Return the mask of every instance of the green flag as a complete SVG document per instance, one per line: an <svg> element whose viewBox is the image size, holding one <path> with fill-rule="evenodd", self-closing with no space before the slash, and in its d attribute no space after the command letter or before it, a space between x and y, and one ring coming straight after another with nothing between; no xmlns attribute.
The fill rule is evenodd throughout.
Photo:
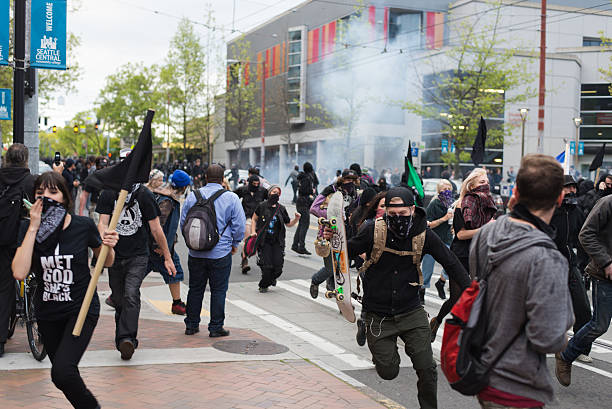
<svg viewBox="0 0 612 409"><path fill-rule="evenodd" d="M424 198L424 192L421 180L412 163L412 154L410 145L409 144L408 152L405 158L405 169L406 185L413 187L417 190L420 198Z"/></svg>

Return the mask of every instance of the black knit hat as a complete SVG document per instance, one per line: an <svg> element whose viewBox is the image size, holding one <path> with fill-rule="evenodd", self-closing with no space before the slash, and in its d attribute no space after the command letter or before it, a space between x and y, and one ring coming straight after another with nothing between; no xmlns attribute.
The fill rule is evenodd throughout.
<svg viewBox="0 0 612 409"><path fill-rule="evenodd" d="M385 197L385 207L400 207L411 206L415 205L414 196L412 192L408 189L403 187L392 187L387 193ZM401 204L391 204L391 200L396 197L402 199L403 203Z"/></svg>

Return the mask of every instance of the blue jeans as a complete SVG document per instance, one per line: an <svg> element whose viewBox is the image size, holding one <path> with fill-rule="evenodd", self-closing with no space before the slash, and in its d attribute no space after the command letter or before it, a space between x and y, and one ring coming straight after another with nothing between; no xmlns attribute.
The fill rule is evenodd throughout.
<svg viewBox="0 0 612 409"><path fill-rule="evenodd" d="M593 279L593 314L591 320L580 329L569 342L566 348L562 353L562 359L568 362L572 362L581 354L588 350L591 346L594 340L608 331L612 317L612 282L605 280Z"/></svg>
<svg viewBox="0 0 612 409"><path fill-rule="evenodd" d="M201 320L200 316L205 289L208 282L210 283L211 300L210 313L210 321L208 325L209 332L219 331L223 328L225 316L225 302L231 269L232 257L231 252L219 259L198 258L189 256L188 260L189 274L189 290L187 298L186 313L185 323L187 328L197 328Z"/></svg>
<svg viewBox="0 0 612 409"><path fill-rule="evenodd" d="M423 286L425 288L429 288L431 279L433 272L435 260L430 254L424 254L422 260L422 270L424 283ZM443 268L441 275L447 280L449 279ZM447 247L451 247L448 244Z"/></svg>
<svg viewBox="0 0 612 409"><path fill-rule="evenodd" d="M324 266L312 276L311 280L312 284L317 285L317 286L326 281L326 289L330 291L335 290L335 281L333 275L333 268L331 258L330 256L324 258Z"/></svg>

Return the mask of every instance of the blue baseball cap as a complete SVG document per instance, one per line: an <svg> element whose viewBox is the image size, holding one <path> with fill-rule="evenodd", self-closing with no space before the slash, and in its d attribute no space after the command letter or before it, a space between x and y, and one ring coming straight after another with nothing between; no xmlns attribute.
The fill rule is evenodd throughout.
<svg viewBox="0 0 612 409"><path fill-rule="evenodd" d="M172 173L171 184L175 187L183 187L187 186L191 184L191 180L190 177L185 171L181 170L175 170L173 174Z"/></svg>

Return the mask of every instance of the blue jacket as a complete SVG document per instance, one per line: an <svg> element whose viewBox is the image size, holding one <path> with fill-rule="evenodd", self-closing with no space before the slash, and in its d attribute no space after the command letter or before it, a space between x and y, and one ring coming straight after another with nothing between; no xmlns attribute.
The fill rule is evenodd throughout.
<svg viewBox="0 0 612 409"><path fill-rule="evenodd" d="M214 203L217 220L217 226L220 236L219 241L213 249L208 251L199 251L189 250L189 255L198 258L219 259L231 252L232 247L238 247L244 237L246 218L239 198L235 193L228 191L219 196ZM183 229L187 214L196 201L195 195L192 191L186 199L181 214L180 221L181 231ZM204 199L211 196L218 190L223 188L219 183L208 183L207 185L199 189Z"/></svg>

